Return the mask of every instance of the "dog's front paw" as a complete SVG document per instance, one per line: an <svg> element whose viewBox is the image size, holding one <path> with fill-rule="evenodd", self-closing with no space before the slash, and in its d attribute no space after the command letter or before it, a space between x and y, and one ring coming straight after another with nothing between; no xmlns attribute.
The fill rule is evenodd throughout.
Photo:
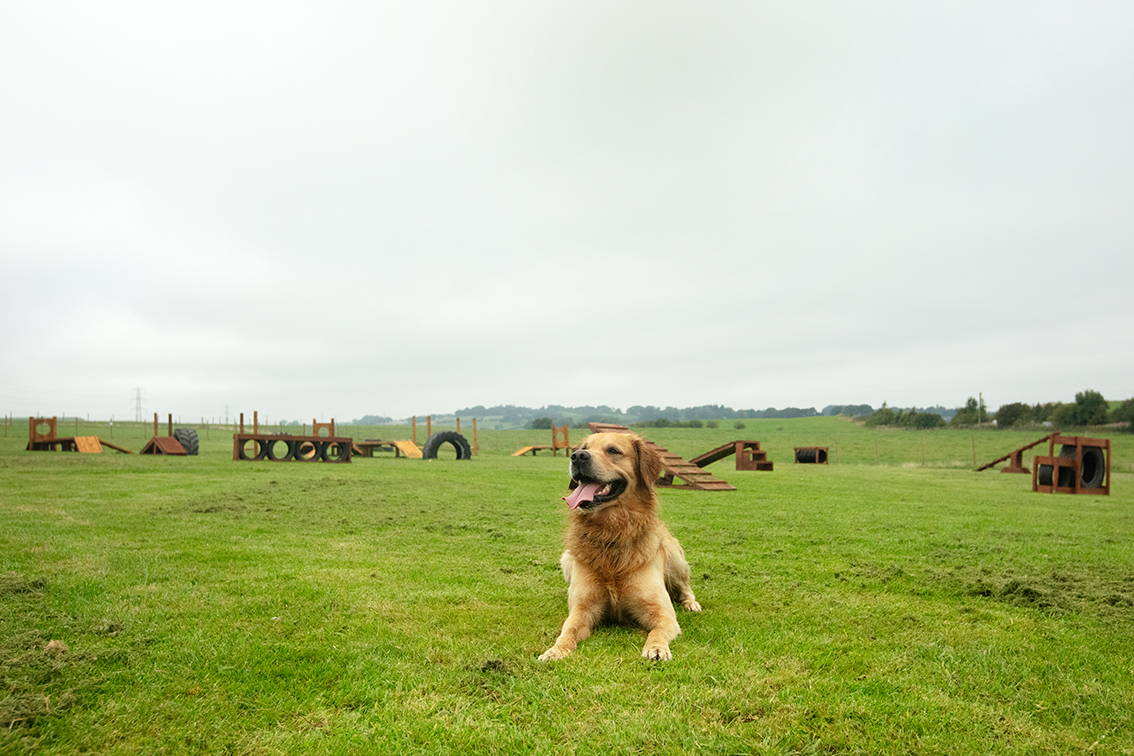
<svg viewBox="0 0 1134 756"><path fill-rule="evenodd" d="M566 657L571 652L568 650L564 650L557 646L553 646L538 657L538 661L552 661L559 660Z"/></svg>
<svg viewBox="0 0 1134 756"><path fill-rule="evenodd" d="M688 611L697 612L703 611L701 605L695 600L689 600L682 603L683 608Z"/></svg>
<svg viewBox="0 0 1134 756"><path fill-rule="evenodd" d="M668 646L653 646L647 645L642 652L643 657L652 661L668 661L672 659L672 653Z"/></svg>

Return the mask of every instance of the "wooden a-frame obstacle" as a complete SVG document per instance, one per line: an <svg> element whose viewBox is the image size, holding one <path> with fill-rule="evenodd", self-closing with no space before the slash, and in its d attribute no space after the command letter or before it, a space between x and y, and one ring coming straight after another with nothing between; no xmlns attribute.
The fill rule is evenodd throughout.
<svg viewBox="0 0 1134 756"><path fill-rule="evenodd" d="M154 413L154 434L139 453L146 455L165 455L188 456L188 452L178 439L174 437L172 418L172 413L168 417L168 434L165 438L158 435L158 414Z"/></svg>
<svg viewBox="0 0 1134 756"><path fill-rule="evenodd" d="M556 457L559 449L566 450L570 450L569 433L569 428L567 422L563 426L558 428L552 425L552 441L551 445L540 445L524 446L512 454L513 457L520 456L529 453L535 457L538 450L551 450Z"/></svg>
<svg viewBox="0 0 1134 756"><path fill-rule="evenodd" d="M685 482L688 488L695 490L716 491L737 490L732 485L649 440L644 439L647 444L658 452L662 460L664 472L655 485L662 487L674 487L674 478L678 478ZM588 423L590 430L594 433L610 432L615 433L632 433L630 429L622 425L599 423Z"/></svg>
<svg viewBox="0 0 1134 756"><path fill-rule="evenodd" d="M977 468L976 471L981 471L991 468L1000 463L1005 461L1009 461L1008 465L1000 470L1004 473L1019 473L1026 474L1030 472L1023 462L1023 452L1032 448L1059 435L1059 430L1020 448Z"/></svg>
<svg viewBox="0 0 1134 756"><path fill-rule="evenodd" d="M57 417L45 418L29 417L29 440L26 450L46 451L73 451L83 453L101 453L104 446L112 448L123 453L133 454L132 450L124 448L97 436L81 436L61 437L57 436ZM46 426L46 432L40 432L40 426Z"/></svg>

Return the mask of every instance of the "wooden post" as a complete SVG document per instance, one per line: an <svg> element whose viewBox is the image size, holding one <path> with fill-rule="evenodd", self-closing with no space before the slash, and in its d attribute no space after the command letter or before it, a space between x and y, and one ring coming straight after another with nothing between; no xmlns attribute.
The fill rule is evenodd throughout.
<svg viewBox="0 0 1134 756"><path fill-rule="evenodd" d="M242 435L244 432L244 415L241 411L239 418L239 431Z"/></svg>
<svg viewBox="0 0 1134 756"><path fill-rule="evenodd" d="M412 416L412 440L415 446L417 445L416 438L416 416Z"/></svg>
<svg viewBox="0 0 1134 756"><path fill-rule="evenodd" d="M253 416L253 434L259 434L258 425L258 411L254 411Z"/></svg>
<svg viewBox="0 0 1134 756"><path fill-rule="evenodd" d="M153 437L157 439L158 433L158 413L154 412L154 430Z"/></svg>
<svg viewBox="0 0 1134 756"><path fill-rule="evenodd" d="M459 435L460 433L460 418L456 416L456 431Z"/></svg>
<svg viewBox="0 0 1134 756"><path fill-rule="evenodd" d="M427 438L432 436L431 423L431 415L427 415Z"/></svg>
<svg viewBox="0 0 1134 756"><path fill-rule="evenodd" d="M167 427L168 429L167 433L169 437L173 437L173 430L172 415L170 412L168 415L168 423Z"/></svg>
<svg viewBox="0 0 1134 756"><path fill-rule="evenodd" d="M477 431L477 419L474 417L472 421L473 425L473 452L474 456L479 456L478 434Z"/></svg>

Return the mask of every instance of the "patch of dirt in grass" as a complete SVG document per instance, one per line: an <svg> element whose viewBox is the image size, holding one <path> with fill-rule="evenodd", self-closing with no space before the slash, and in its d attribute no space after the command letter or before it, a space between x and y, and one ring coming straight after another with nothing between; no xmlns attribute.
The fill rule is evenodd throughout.
<svg viewBox="0 0 1134 756"><path fill-rule="evenodd" d="M954 569L948 574L935 576L961 595L981 597L1008 604L1034 608L1051 613L1084 613L1134 622L1134 575L1101 574L1088 572L1057 571L1040 573L997 572L987 568L964 567Z"/></svg>

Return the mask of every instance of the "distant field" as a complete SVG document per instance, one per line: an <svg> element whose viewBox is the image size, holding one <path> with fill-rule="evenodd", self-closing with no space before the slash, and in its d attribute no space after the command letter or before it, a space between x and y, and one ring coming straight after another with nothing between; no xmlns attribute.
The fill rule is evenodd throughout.
<svg viewBox="0 0 1134 756"><path fill-rule="evenodd" d="M973 469L1051 432L1049 428L1032 431L961 430L947 429L924 431L897 429L869 429L842 418L817 417L790 419L743 419L744 429L733 428L735 421L721 420L717 429L641 428L643 434L682 457L691 458L731 440L758 440L773 462L791 464L795 446L828 446L831 464L868 465ZM153 433L153 423L90 423L69 419L60 422L59 435L97 435L139 452ZM550 444L550 430L478 430L477 438L482 455L509 455L523 445ZM1112 439L1114 470L1134 473L1134 434L1096 428L1092 429L1065 429L1066 434L1099 435ZM174 426L198 429L203 453L231 456L233 426L205 426L190 422ZM339 434L357 439L411 439L413 430L408 426L338 426ZM23 450L27 440L27 418L16 418L0 440L0 452ZM300 426L263 426L265 432L301 433ZM461 432L472 442L472 418L462 420ZM417 427L417 443L422 445L427 437L424 419ZM584 428L571 428L571 440L580 439L589 432ZM732 459L717 463L713 471L733 467ZM455 425L436 426L432 431L455 430ZM160 434L166 435L167 425L164 419L159 423ZM1038 447L1027 455L1046 454L1046 445L1041 452ZM450 446L442 446L443 453L453 453ZM252 432L250 420L245 429Z"/></svg>
<svg viewBox="0 0 1134 756"><path fill-rule="evenodd" d="M678 614L685 633L673 643L674 661L655 665L640 658L641 631L604 627L562 663L540 664L535 657L554 641L567 606L559 565L566 458L509 456L518 446L549 441L550 431L480 431L477 460L358 459L349 465L231 462L231 430L201 427L202 453L197 459L25 452L26 418L0 439L0 753L102 753L624 753L1134 753L1134 671L1129 663L1134 613L1134 436L1114 433L1113 493L1107 497L1032 494L1027 476L972 472L973 452L982 464L1044 433L869 430L839 419L745 420L745 429L645 429L646 436L687 458L734 439L760 440L777 467L773 472L737 472L729 458L711 469L738 487L736 492L661 491L665 519L687 549L703 614ZM792 465L792 447L830 446L830 466ZM153 426L117 423L112 441L139 450ZM342 428L356 438L409 438L409 428ZM110 437L108 425L61 426L61 433Z"/></svg>

